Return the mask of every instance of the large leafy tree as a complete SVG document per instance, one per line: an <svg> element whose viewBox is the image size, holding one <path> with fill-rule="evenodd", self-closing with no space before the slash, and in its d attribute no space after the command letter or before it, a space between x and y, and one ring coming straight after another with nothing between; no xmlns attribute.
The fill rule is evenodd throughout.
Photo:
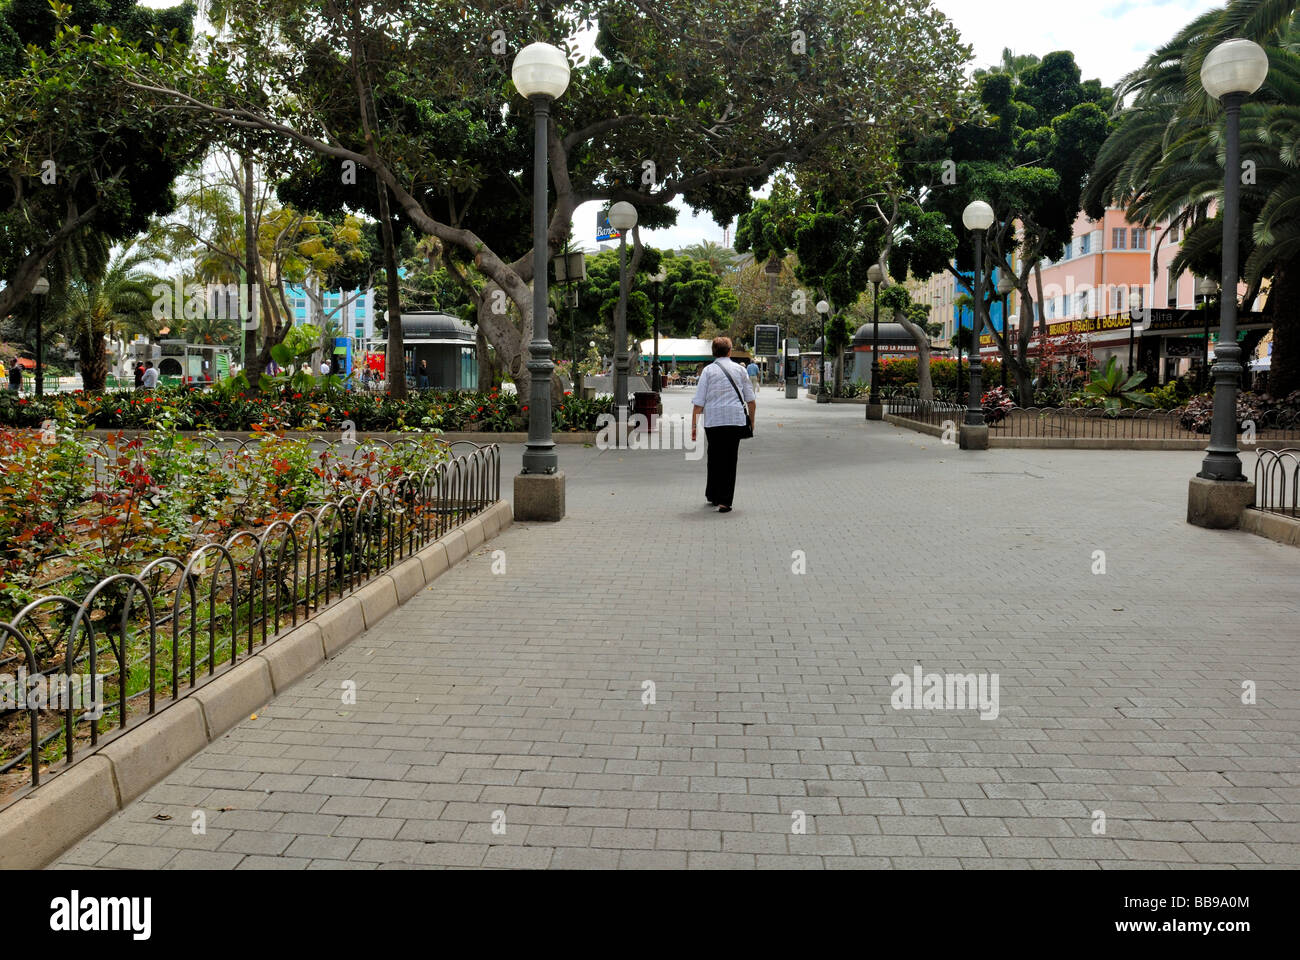
<svg viewBox="0 0 1300 960"><path fill-rule="evenodd" d="M916 183L925 185L925 208L940 213L961 241L949 270L972 298L975 294L973 253L962 220L963 209L973 200L983 200L993 206L997 221L987 234L984 283L985 315L997 295L991 280L995 268L1015 282L1021 308L1017 336L1013 342L1007 324L1002 331L988 330L1015 376L1021 404L1032 405L1033 384L1027 349L1035 331L1034 305L1044 302L1040 268L1044 259L1058 259L1072 236L1083 192L1096 157L1109 132L1113 93L1095 80L1083 81L1072 52L1056 51L1014 73L1005 70L984 75L977 82L978 112L944 136L920 140L910 152L915 163L908 167ZM1046 337L1045 311L1039 310L1038 333Z"/></svg>
<svg viewBox="0 0 1300 960"><path fill-rule="evenodd" d="M288 304L286 288L289 284L302 286L319 307L321 290L349 290L367 286L375 264L365 223L346 213L328 217L276 203L273 184L263 176L247 182L244 158L217 150L198 168L181 179L182 200L175 212L157 223L159 242L174 261L188 265L197 282L237 286L245 282L251 262L255 299L239 304L248 311L246 346L245 371L253 387L259 384L261 374L272 359L272 348L281 343L294 324L294 312ZM320 308L312 314L320 329L328 331L330 318ZM248 223L255 229L251 259L246 240Z"/></svg>
<svg viewBox="0 0 1300 960"><path fill-rule="evenodd" d="M832 309L833 322L827 327L826 352L838 357L852 334L841 311L856 304L868 287L870 266L880 264L888 277L924 279L944 269L956 250L956 239L939 214L922 210L903 190L897 178L874 191L857 190L837 194L828 189L801 192L791 180L778 181L769 198L755 201L750 211L742 217L737 232L737 250L752 251L758 261L795 254L794 272L799 281L817 294L807 297L797 290L791 308L807 314L818 296L825 296ZM929 371L930 338L927 328L908 314L906 297L893 308L894 319L911 334L918 349L918 386L923 398L933 397ZM836 364L837 388L843 366Z"/></svg>
<svg viewBox="0 0 1300 960"><path fill-rule="evenodd" d="M628 299L627 322L629 336L636 341L652 334L656 295L659 299L661 337L699 337L706 330L722 330L730 327L736 308L736 297L706 262L685 256L676 256L646 247L633 277ZM578 284L578 306L572 310L579 348L594 334L603 345L605 331L611 327L619 294L619 253L609 249L587 258L587 279ZM661 268L666 278L657 292L651 279ZM561 329L558 340L576 335Z"/></svg>
<svg viewBox="0 0 1300 960"><path fill-rule="evenodd" d="M152 216L172 209L176 201L169 186L180 171L203 148L193 126L174 116L165 118L124 84L124 63L110 52L134 46L137 66L181 56L190 40L194 6L190 2L166 9L152 9L130 2L99 0L9 0L0 4L0 163L9 174L0 180L0 274L8 283L0 293L0 317L10 312L28 296L35 281L69 242L91 230L117 243L143 232Z"/></svg>
<svg viewBox="0 0 1300 960"><path fill-rule="evenodd" d="M1197 18L1122 81L1117 91L1129 104L1099 156L1085 200L1090 213L1112 203L1125 206L1131 219L1159 229L1158 243L1166 242L1172 227L1184 238L1170 269L1218 277L1222 258L1222 222L1219 215L1224 185L1222 109L1202 89L1198 73L1206 55L1221 41L1242 36L1266 47L1271 68L1265 85L1244 104L1241 121L1243 172L1227 171L1227 175L1242 177L1240 250L1247 304L1268 286L1265 312L1272 316L1274 334L1270 388L1279 396L1300 389L1300 183L1300 35L1295 0L1237 0Z"/></svg>
<svg viewBox="0 0 1300 960"><path fill-rule="evenodd" d="M835 166L848 151L869 169L901 129L917 129L946 115L960 85L965 52L952 25L925 0L811 0L792 11L763 0L579 0L542 5L427 0L367 3L326 0L262 0L235 25L246 33L274 22L277 42L260 47L264 82L253 96L229 74L218 42L203 72L168 77L142 63L136 87L148 99L185 111L206 110L225 125L270 132L340 168L347 162L372 170L414 227L461 251L487 280L478 322L521 386L527 381L525 332L531 325L532 243L527 230L509 230L494 242L495 207L530 203L530 111L508 81L512 55L530 40L543 39L565 46L575 67L569 89L554 106L549 138L553 214L544 243L553 255L564 242L574 210L584 201L630 200L648 227L671 223L675 200L728 221L747 208L749 193L782 167ZM585 30L596 30L598 55L586 59L576 39ZM515 311L498 311L497 289L513 302Z"/></svg>

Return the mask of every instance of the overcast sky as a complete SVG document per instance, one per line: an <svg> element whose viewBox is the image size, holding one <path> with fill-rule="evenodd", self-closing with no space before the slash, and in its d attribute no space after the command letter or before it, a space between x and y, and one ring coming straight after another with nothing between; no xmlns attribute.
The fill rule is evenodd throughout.
<svg viewBox="0 0 1300 960"><path fill-rule="evenodd" d="M1041 55L1064 48L1073 51L1085 79L1099 78L1108 86L1141 65L1149 54L1185 25L1209 9L1224 6L1224 0L1103 0L1093 3L1062 3L1055 0L935 0L935 5L955 22L965 42L974 46L973 66L988 66L1000 62L1003 48L1008 46L1017 54ZM698 217L683 209L675 228L643 233L643 240L659 247L676 249L705 240L722 243L725 231L708 216ZM575 219L575 235L592 249L595 205L578 209Z"/></svg>

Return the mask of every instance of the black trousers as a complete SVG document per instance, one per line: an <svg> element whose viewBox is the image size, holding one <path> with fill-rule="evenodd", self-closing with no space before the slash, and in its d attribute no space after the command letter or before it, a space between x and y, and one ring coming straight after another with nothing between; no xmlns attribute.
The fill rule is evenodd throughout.
<svg viewBox="0 0 1300 960"><path fill-rule="evenodd" d="M706 498L709 502L732 507L736 477L739 445L745 428L741 426L718 426L705 428L707 443L707 471Z"/></svg>

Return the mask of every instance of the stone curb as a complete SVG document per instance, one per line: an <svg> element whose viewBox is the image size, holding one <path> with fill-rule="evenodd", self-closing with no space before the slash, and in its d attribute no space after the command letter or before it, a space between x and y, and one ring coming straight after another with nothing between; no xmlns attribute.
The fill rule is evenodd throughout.
<svg viewBox="0 0 1300 960"><path fill-rule="evenodd" d="M325 662L476 548L512 524L514 518L508 501L498 500L469 522L452 531L258 651L126 731L110 738L88 756L53 776L0 811L0 869L38 869L44 867L224 733Z"/></svg>
<svg viewBox="0 0 1300 960"><path fill-rule="evenodd" d="M1242 511L1239 527L1243 531L1272 540L1285 545L1300 546L1300 520L1251 508Z"/></svg>

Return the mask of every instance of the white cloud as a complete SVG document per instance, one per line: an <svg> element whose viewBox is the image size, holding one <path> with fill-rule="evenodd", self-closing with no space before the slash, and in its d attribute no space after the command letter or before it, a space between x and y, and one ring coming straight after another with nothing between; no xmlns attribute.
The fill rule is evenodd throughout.
<svg viewBox="0 0 1300 960"><path fill-rule="evenodd" d="M1040 0L935 0L935 6L949 17L959 29L965 42L974 46L974 66L987 66L1000 62L1002 49L1009 46L1015 53L1041 55L1058 50L1073 50L1085 79L1100 78L1104 84L1113 85L1125 74L1139 67L1155 48L1172 38L1176 31L1206 11L1224 5L1221 0L1103 0L1099 3L1065 7L1047 4Z"/></svg>

